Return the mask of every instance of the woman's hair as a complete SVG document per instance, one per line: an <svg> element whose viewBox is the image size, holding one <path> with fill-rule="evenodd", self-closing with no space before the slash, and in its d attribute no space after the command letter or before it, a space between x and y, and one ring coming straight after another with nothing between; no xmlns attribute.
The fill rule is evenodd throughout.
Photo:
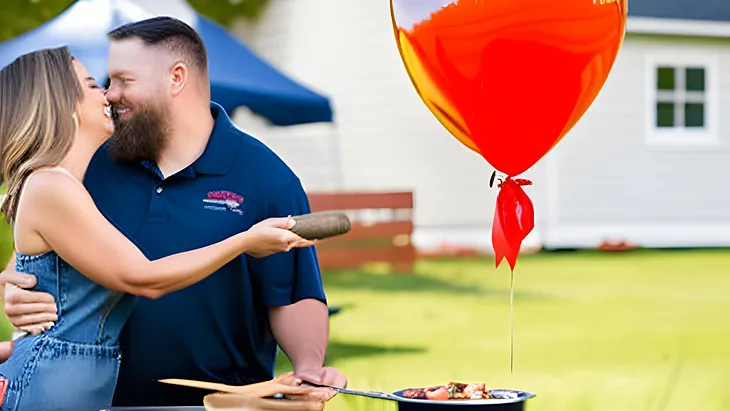
<svg viewBox="0 0 730 411"><path fill-rule="evenodd" d="M72 63L73 58L66 47L36 51L22 56L0 71L0 181L5 182L7 186L7 193L0 209L9 224L14 224L19 198L24 182L31 172L43 167L57 166L69 152L74 140L77 124L75 112L78 104L82 99L83 92Z"/></svg>

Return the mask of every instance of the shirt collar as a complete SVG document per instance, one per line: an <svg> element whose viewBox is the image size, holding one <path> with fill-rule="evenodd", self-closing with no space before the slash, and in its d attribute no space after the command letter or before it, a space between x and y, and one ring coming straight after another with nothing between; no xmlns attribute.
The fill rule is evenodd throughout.
<svg viewBox="0 0 730 411"><path fill-rule="evenodd" d="M211 113L215 120L215 124L205 150L201 156L194 162L193 167L196 172L201 174L218 175L223 175L229 172L233 165L241 142L240 132L230 119L228 115L222 107L215 102L211 102L210 107Z"/></svg>

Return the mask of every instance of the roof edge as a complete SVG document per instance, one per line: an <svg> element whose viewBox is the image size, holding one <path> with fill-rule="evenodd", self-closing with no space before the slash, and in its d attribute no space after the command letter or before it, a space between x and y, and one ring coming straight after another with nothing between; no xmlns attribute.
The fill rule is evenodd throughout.
<svg viewBox="0 0 730 411"><path fill-rule="evenodd" d="M702 37L730 38L730 22L701 20L642 17L629 16L627 20L626 32L630 34L651 34L670 35Z"/></svg>

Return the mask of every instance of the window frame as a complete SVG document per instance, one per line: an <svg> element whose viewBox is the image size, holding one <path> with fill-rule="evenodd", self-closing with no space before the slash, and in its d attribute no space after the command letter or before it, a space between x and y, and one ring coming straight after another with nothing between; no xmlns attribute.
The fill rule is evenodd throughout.
<svg viewBox="0 0 730 411"><path fill-rule="evenodd" d="M718 56L713 53L684 53L679 50L671 54L650 54L646 56L646 103L645 107L646 139L647 143L651 145L711 146L720 144L718 129L719 116L718 79ZM657 127L657 105L660 93L657 86L658 69L661 67L670 67L676 70L683 70L696 67L704 69L705 78L704 103L704 114L705 120L703 128L670 127L664 128Z"/></svg>

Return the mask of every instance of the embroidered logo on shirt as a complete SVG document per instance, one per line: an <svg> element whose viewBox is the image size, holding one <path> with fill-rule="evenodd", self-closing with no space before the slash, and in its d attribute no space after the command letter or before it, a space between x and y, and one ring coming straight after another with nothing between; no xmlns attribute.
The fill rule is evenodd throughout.
<svg viewBox="0 0 730 411"><path fill-rule="evenodd" d="M206 204L204 208L206 209L223 211L228 210L241 215L243 214L243 210L239 209L244 200L242 196L229 191L209 191L207 197L202 201Z"/></svg>

